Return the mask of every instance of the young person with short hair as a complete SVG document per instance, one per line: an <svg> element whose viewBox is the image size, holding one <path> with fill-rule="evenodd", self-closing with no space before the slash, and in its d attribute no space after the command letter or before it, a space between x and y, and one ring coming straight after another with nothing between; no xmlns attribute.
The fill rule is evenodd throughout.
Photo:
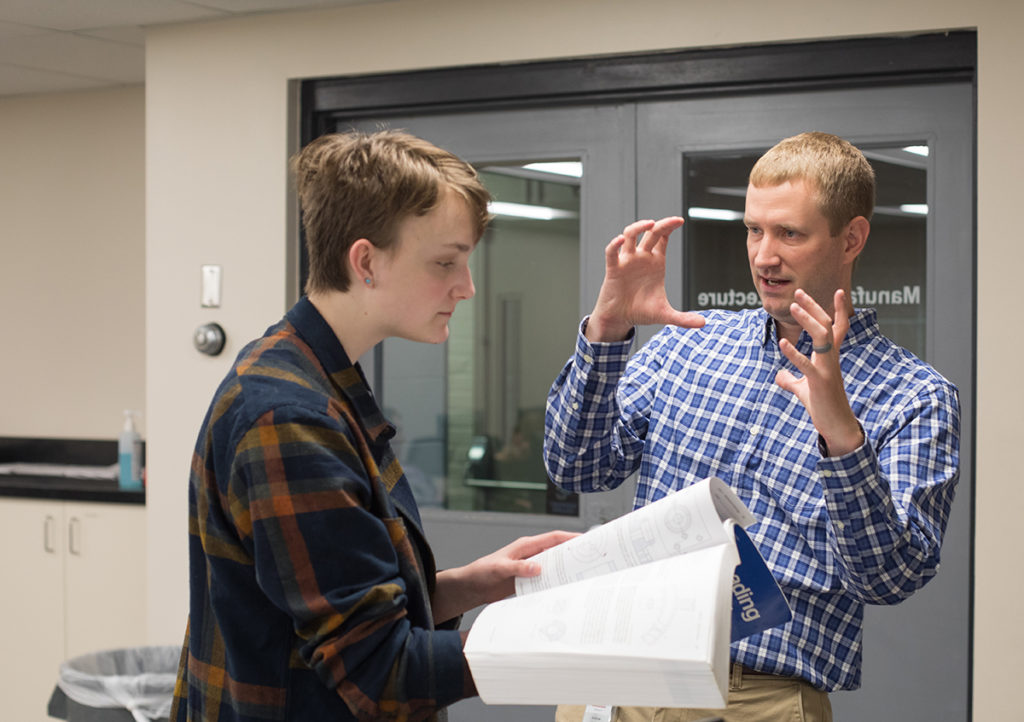
<svg viewBox="0 0 1024 722"><path fill-rule="evenodd" d="M474 295L468 260L488 221L488 194L470 165L423 140L400 132L328 135L311 142L293 160L310 264L307 293L281 320L241 351L210 405L193 456L189 491L190 613L171 719L200 721L437 719L446 705L475 694L457 621L462 612L514 593L514 577L540 573L527 558L574 535L562 531L522 538L464 567L437 571L411 489L389 444L396 430L383 416L356 361L388 336L430 343L444 342L456 304Z"/></svg>

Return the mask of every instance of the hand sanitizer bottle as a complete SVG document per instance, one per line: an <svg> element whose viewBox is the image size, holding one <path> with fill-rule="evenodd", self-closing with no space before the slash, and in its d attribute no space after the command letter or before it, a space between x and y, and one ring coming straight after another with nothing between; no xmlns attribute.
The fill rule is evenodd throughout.
<svg viewBox="0 0 1024 722"><path fill-rule="evenodd" d="M135 427L134 412L130 410L124 410L125 417L124 426L118 440L119 464L119 486L121 490L137 491L142 489L141 451L142 441Z"/></svg>

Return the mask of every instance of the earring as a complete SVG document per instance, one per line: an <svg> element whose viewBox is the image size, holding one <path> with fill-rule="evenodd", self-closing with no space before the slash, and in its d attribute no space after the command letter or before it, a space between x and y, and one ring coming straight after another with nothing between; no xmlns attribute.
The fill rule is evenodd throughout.
<svg viewBox="0 0 1024 722"><path fill-rule="evenodd" d="M372 282L371 278L368 277L364 279L365 283L365 284L370 285L372 284Z"/></svg>

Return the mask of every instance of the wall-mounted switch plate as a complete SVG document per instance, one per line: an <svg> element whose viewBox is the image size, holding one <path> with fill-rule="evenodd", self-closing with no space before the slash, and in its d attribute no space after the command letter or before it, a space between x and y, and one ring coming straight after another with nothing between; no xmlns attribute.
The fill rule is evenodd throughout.
<svg viewBox="0 0 1024 722"><path fill-rule="evenodd" d="M202 265L202 271L201 294L201 307L212 308L220 307L221 303L221 265Z"/></svg>

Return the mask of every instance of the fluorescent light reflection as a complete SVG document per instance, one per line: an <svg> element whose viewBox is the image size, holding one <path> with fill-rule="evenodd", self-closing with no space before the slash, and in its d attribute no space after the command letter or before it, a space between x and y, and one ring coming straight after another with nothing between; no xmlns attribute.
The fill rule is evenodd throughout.
<svg viewBox="0 0 1024 722"><path fill-rule="evenodd" d="M927 145L913 145L901 148L904 152L911 153L917 155L926 157L929 156L929 149Z"/></svg>
<svg viewBox="0 0 1024 722"><path fill-rule="evenodd" d="M742 186L727 187L719 186L709 186L706 188L707 192L715 194L733 197L745 198L747 190L747 186Z"/></svg>
<svg viewBox="0 0 1024 722"><path fill-rule="evenodd" d="M708 220L729 221L735 221L743 219L743 213L734 210L700 207L690 207L687 215L691 218L696 218Z"/></svg>
<svg viewBox="0 0 1024 722"><path fill-rule="evenodd" d="M564 161L566 162L538 162L525 165L523 167L530 170L577 178L581 178L583 173L582 164L581 162Z"/></svg>
<svg viewBox="0 0 1024 722"><path fill-rule="evenodd" d="M901 204L899 208L904 213L919 215L928 215L928 204Z"/></svg>
<svg viewBox="0 0 1024 722"><path fill-rule="evenodd" d="M578 218L578 213L566 210L543 206L496 201L488 203L488 210L492 215L539 220L548 220Z"/></svg>

